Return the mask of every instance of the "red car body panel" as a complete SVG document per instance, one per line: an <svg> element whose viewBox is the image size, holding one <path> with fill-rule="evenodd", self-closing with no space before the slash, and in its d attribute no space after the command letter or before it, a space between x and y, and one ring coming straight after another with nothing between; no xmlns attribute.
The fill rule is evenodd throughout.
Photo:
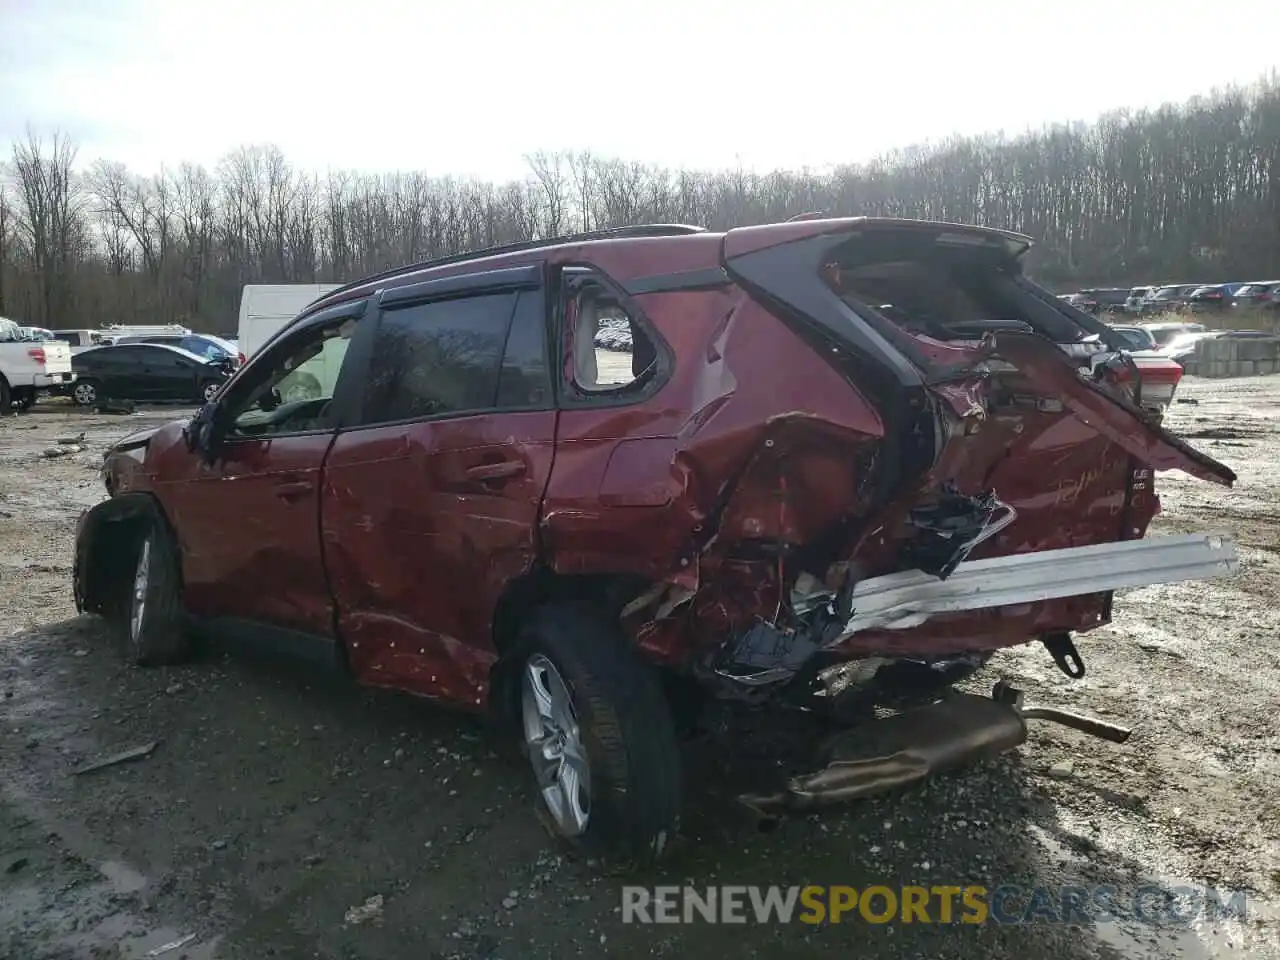
<svg viewBox="0 0 1280 960"><path fill-rule="evenodd" d="M536 531L541 500L553 467L556 412L536 411L347 430L338 435L326 465L322 522L326 565L337 605L337 623L354 675L371 685L400 687L428 696L474 702L486 696L489 670L497 657L491 637L494 610L506 584L529 572L537 558Z"/></svg>

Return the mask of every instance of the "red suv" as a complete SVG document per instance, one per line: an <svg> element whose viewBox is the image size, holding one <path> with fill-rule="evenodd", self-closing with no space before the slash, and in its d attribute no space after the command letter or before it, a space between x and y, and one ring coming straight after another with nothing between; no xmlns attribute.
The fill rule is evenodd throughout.
<svg viewBox="0 0 1280 960"><path fill-rule="evenodd" d="M993 697L949 692L1000 648L1038 640L1072 677L1084 669L1070 636L1110 621L1113 589L1228 574L1237 564L1230 540L1198 535L1141 539L1157 507L1152 470L1175 468L1229 486L1235 474L1163 430L1140 404L1141 377L1113 331L1022 276L1026 237L988 228L856 217L712 231L654 225L511 246L387 272L331 292L273 337L192 420L125 439L106 455L107 498L79 523L74 578L78 608L107 616L135 662L158 665L187 655L193 634L234 631L324 654L365 684L397 688L504 717L522 735L546 818L573 846L640 862L660 855L677 829L681 784L676 713L715 699L820 712L837 722L888 702L904 710L833 739L817 770L743 799L764 814L863 795L1023 741L1028 717L1050 718L1119 740L1125 731L1061 711L1024 709L1019 693L999 684ZM318 398L290 390L305 375L322 385Z"/></svg>

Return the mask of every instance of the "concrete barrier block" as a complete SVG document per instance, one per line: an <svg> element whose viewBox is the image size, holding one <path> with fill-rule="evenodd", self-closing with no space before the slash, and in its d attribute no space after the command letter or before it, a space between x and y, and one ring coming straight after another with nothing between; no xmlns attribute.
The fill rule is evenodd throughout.
<svg viewBox="0 0 1280 960"><path fill-rule="evenodd" d="M1214 360L1204 365L1204 371L1203 375L1212 378L1222 378L1230 375L1230 366L1229 362L1221 360Z"/></svg>
<svg viewBox="0 0 1280 960"><path fill-rule="evenodd" d="M1232 362L1232 376L1237 377L1253 376L1255 372L1254 361L1248 360L1237 360Z"/></svg>
<svg viewBox="0 0 1280 960"><path fill-rule="evenodd" d="M1244 360L1255 360L1275 358L1275 347L1267 340L1242 339L1237 341L1239 345L1239 359Z"/></svg>

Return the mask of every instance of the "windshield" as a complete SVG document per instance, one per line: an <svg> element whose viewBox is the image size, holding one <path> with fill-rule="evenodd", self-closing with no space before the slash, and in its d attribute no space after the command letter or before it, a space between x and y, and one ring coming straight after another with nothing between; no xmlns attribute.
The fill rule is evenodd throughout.
<svg viewBox="0 0 1280 960"><path fill-rule="evenodd" d="M1149 334L1137 329L1129 328L1113 328L1113 332L1130 348L1138 350L1150 349L1153 342Z"/></svg>
<svg viewBox="0 0 1280 960"><path fill-rule="evenodd" d="M1171 299L1177 296L1181 288L1176 286L1160 288L1154 295L1154 299Z"/></svg>
<svg viewBox="0 0 1280 960"><path fill-rule="evenodd" d="M1222 288L1217 286L1202 286L1197 288L1193 291L1193 295L1204 295L1214 293L1218 293L1222 291Z"/></svg>

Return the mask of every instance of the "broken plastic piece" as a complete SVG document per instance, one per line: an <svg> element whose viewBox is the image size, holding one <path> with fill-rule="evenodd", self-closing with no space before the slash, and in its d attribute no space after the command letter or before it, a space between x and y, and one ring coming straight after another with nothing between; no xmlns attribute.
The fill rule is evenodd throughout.
<svg viewBox="0 0 1280 960"><path fill-rule="evenodd" d="M159 741L154 741L147 744L132 748L110 756L101 760L82 766L74 771L76 775L80 775L149 756L159 745Z"/></svg>
<svg viewBox="0 0 1280 960"><path fill-rule="evenodd" d="M997 497L993 489L977 497L960 494L952 485L944 487L936 502L912 509L908 522L920 531L904 550L904 564L945 580L967 558L974 548L1011 524L1017 517L1016 511Z"/></svg>

